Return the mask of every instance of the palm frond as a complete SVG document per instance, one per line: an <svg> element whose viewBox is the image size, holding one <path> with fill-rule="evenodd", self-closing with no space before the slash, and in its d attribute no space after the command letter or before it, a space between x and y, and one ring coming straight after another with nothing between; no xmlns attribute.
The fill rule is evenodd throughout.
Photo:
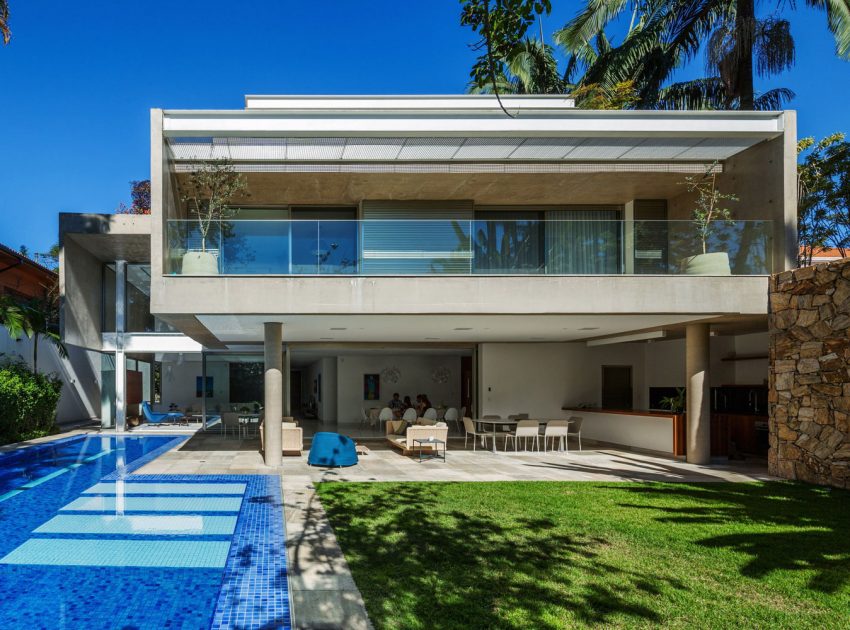
<svg viewBox="0 0 850 630"><path fill-rule="evenodd" d="M682 110L723 109L727 98L726 88L722 80L718 77L709 77L702 79L675 83L660 90L656 108L666 110Z"/></svg>
<svg viewBox="0 0 850 630"><path fill-rule="evenodd" d="M846 59L850 57L850 0L806 0L806 4L811 7L826 11L828 27L835 39L836 43L836 51L839 56Z"/></svg>
<svg viewBox="0 0 850 630"><path fill-rule="evenodd" d="M795 60L795 43L790 31L790 23L786 20L773 18L757 21L753 40L756 71L762 77L776 74L792 67Z"/></svg>
<svg viewBox="0 0 850 630"><path fill-rule="evenodd" d="M7 0L0 0L0 35L2 38L4 45L9 43L11 36L11 31L9 27L9 9Z"/></svg>
<svg viewBox="0 0 850 630"><path fill-rule="evenodd" d="M771 111L783 109L785 103L791 100L795 97L795 93L791 90L787 88L774 88L756 97L754 101L754 109L760 111Z"/></svg>
<svg viewBox="0 0 850 630"><path fill-rule="evenodd" d="M632 0L588 0L584 9L572 20L554 34L555 43L570 52L575 52L587 44L613 20L617 18L632 2Z"/></svg>

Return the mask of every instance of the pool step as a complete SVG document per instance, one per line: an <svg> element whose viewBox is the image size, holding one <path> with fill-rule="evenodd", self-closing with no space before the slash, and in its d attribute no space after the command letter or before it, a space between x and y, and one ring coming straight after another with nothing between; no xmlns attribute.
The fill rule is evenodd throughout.
<svg viewBox="0 0 850 630"><path fill-rule="evenodd" d="M58 514L34 530L33 536L1 559L0 564L72 566L192 568L224 568L247 486L243 483L154 483L118 481L114 482L100 482L60 509ZM64 470L52 474L58 477Z"/></svg>

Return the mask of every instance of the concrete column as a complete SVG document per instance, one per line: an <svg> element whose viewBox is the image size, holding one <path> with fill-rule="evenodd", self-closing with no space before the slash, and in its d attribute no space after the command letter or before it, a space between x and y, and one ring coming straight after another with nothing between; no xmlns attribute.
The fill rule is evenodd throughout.
<svg viewBox="0 0 850 630"><path fill-rule="evenodd" d="M277 322L265 322L264 327L264 354L265 364L264 387L264 459L266 465L276 467L281 464L282 454L282 437L281 433L283 394L282 337L282 324Z"/></svg>
<svg viewBox="0 0 850 630"><path fill-rule="evenodd" d="M116 282L115 299L116 334L115 387L115 430L121 432L126 430L126 356L124 350L124 335L126 328L126 273L127 265L126 261L115 261L115 278Z"/></svg>
<svg viewBox="0 0 850 630"><path fill-rule="evenodd" d="M691 324L686 327L686 375L687 397L686 407L687 419L686 453L688 463L705 464L710 462L710 382L709 374L710 364L710 352L709 347L710 337L708 324Z"/></svg>

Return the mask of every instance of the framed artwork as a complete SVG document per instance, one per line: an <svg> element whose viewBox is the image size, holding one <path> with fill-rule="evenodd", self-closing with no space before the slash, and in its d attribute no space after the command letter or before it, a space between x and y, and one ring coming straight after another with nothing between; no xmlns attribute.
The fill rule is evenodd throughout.
<svg viewBox="0 0 850 630"><path fill-rule="evenodd" d="M364 374L364 400L380 400L380 374Z"/></svg>
<svg viewBox="0 0 850 630"><path fill-rule="evenodd" d="M214 390L213 381L213 376L206 376L206 398L212 398ZM203 376L196 376L196 398L200 398L203 397Z"/></svg>

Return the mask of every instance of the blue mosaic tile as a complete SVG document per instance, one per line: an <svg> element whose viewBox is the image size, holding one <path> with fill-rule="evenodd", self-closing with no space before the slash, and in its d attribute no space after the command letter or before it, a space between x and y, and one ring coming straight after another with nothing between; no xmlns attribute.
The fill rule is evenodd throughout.
<svg viewBox="0 0 850 630"><path fill-rule="evenodd" d="M0 589L4 600L0 610L0 628L138 628L291 628L282 505L279 477L238 475L208 476L135 475L131 473L187 438L181 436L107 437L69 438L0 455L0 495L10 495L0 506L0 558L22 547L28 553L61 547L66 556L86 555L79 550L93 545L98 551L87 556L102 566L74 566L67 557L48 564L0 564ZM78 513L60 510L80 499L109 499L98 504L112 509L118 496L111 485L99 486L118 479L126 480L125 487L139 485L139 491L123 492L119 506L142 499L164 508L166 498L190 499L202 508L205 501L241 500L238 513L158 512L151 514L99 514L93 511ZM186 557L200 557L194 568L158 566L104 566L104 557L126 555L131 563L141 549L152 549L161 562L167 562L167 548ZM25 490L19 488L62 469L69 469ZM217 548L217 562L208 560L213 554L196 550ZM233 484L244 485L244 500L234 491Z"/></svg>

